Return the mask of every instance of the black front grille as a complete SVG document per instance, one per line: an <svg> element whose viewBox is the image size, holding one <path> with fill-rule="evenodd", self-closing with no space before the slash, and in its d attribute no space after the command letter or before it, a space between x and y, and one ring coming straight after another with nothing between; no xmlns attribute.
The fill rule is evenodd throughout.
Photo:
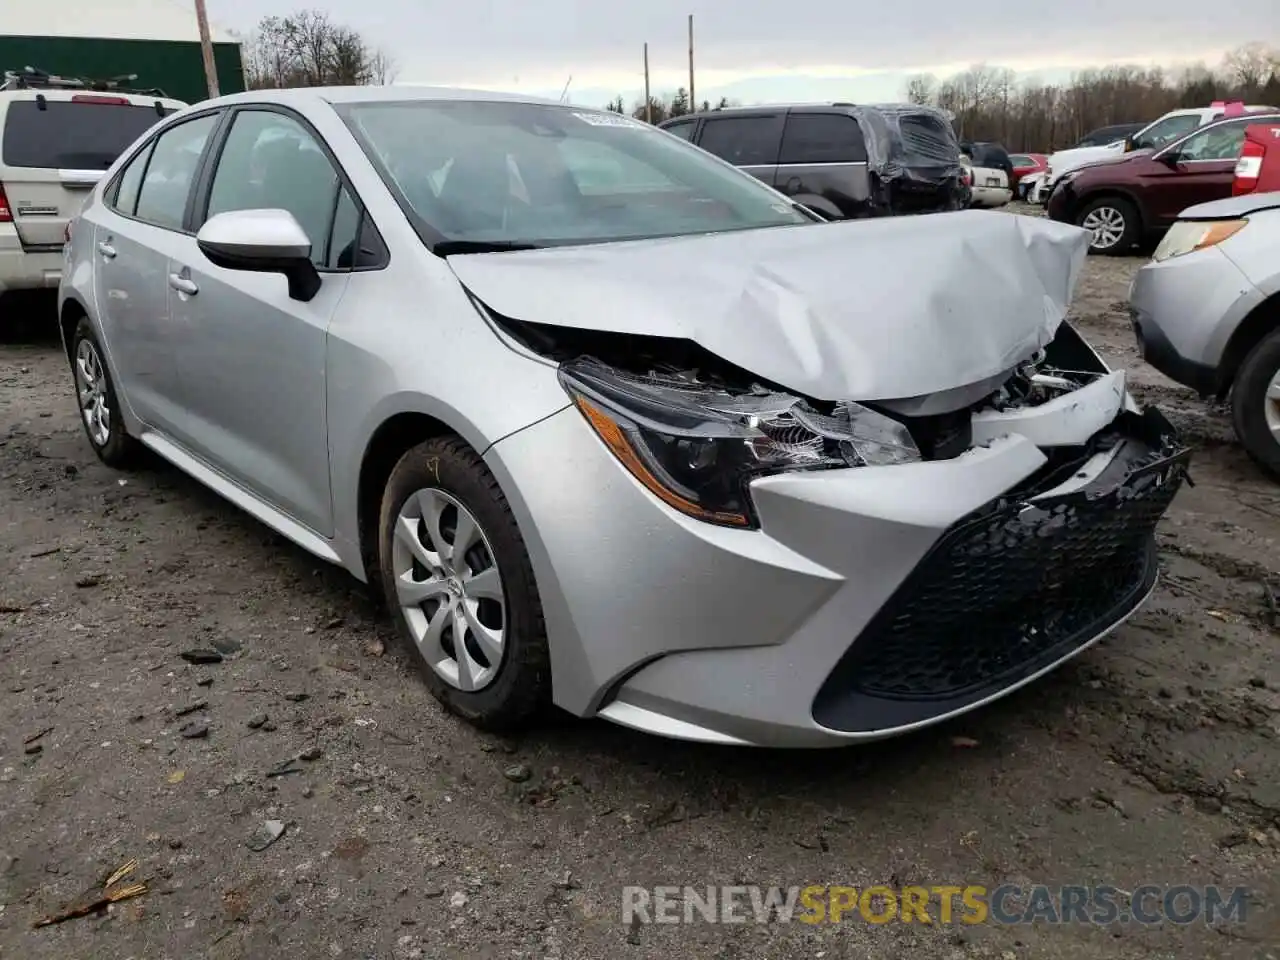
<svg viewBox="0 0 1280 960"><path fill-rule="evenodd" d="M1025 495L982 509L951 528L859 636L823 686L814 704L814 719L834 729L859 730L904 725L976 702L1060 659L1133 610L1155 579L1154 529L1183 482L1187 454L1161 455L1142 445L1130 442L1112 467L1088 489L1032 504Z"/></svg>

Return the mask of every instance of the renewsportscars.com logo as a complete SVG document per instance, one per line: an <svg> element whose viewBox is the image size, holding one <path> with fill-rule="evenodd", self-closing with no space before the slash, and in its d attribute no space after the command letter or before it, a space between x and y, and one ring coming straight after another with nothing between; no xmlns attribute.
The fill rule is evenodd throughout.
<svg viewBox="0 0 1280 960"><path fill-rule="evenodd" d="M654 923L837 923L852 920L874 924L900 923L947 924L1138 924L1245 923L1249 889L1206 886L1144 884L1129 891L1110 885L1024 886L1009 884L991 888L980 885L951 885L859 888L851 886L689 886L623 887L622 922L627 925Z"/></svg>

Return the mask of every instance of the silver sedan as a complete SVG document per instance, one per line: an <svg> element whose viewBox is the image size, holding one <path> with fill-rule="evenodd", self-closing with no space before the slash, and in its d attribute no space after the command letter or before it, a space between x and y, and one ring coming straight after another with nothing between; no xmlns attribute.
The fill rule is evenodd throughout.
<svg viewBox="0 0 1280 960"><path fill-rule="evenodd" d="M1172 379L1216 400L1230 398L1235 430L1244 447L1256 462L1280 479L1280 257L1280 192L1242 195L1197 205L1182 211L1148 263L1137 272L1130 291L1130 311L1140 351L1146 361Z"/></svg>
<svg viewBox="0 0 1280 960"><path fill-rule="evenodd" d="M381 593L433 693L453 712L489 729L522 725L546 704L672 737L734 744L824 746L897 734L967 711L1030 682L1099 639L1138 608L1156 580L1153 529L1183 479L1187 452L1159 412L1138 410L1124 384L1063 320L1089 237L1072 225L978 212L825 224L762 182L671 135L615 113L487 93L405 88L262 91L207 101L166 119L125 153L94 191L71 229L59 302L62 328L89 443L105 463L121 467L147 447L317 556L342 566Z"/></svg>

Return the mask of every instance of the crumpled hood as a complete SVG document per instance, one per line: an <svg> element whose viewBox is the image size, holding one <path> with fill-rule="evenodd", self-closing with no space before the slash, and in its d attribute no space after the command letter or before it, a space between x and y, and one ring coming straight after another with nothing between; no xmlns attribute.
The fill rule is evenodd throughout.
<svg viewBox="0 0 1280 960"><path fill-rule="evenodd" d="M737 366L791 390L819 400L884 400L914 397L965 386L1002 374L1050 341L1063 318L1086 254L1089 233L1067 224L997 212L965 211L527 251L450 256L448 261L458 278L476 297L502 316L539 324L690 340Z"/></svg>

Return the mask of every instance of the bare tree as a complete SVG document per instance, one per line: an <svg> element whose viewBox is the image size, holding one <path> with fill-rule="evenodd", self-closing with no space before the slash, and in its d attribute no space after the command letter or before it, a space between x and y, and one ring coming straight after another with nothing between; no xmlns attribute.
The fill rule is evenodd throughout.
<svg viewBox="0 0 1280 960"><path fill-rule="evenodd" d="M931 74L915 74L908 79L906 87L906 98L909 103L924 105L933 103L936 99L938 85L937 78Z"/></svg>
<svg viewBox="0 0 1280 960"><path fill-rule="evenodd" d="M1203 107L1217 99L1241 99L1280 106L1280 50L1253 42L1228 53L1217 71L1198 64L1173 73L1157 68L1116 65L1079 71L1063 84L1048 85L1032 77L1020 78L1011 71L979 64L953 76L940 79L918 76L908 78L904 91L906 101L932 104L951 111L957 133L964 139L997 140L1013 151L1050 151L1071 144L1092 129L1113 124L1150 121L1177 107Z"/></svg>
<svg viewBox="0 0 1280 960"><path fill-rule="evenodd" d="M251 89L336 85L363 85L387 83L394 79L394 62L386 53L370 46L356 31L333 22L325 12L304 9L288 17L264 17L247 46L245 68L246 85Z"/></svg>
<svg viewBox="0 0 1280 960"><path fill-rule="evenodd" d="M1280 52L1261 42L1251 42L1227 53L1224 58L1223 67L1228 81L1245 90L1252 92L1262 89L1280 68Z"/></svg>

